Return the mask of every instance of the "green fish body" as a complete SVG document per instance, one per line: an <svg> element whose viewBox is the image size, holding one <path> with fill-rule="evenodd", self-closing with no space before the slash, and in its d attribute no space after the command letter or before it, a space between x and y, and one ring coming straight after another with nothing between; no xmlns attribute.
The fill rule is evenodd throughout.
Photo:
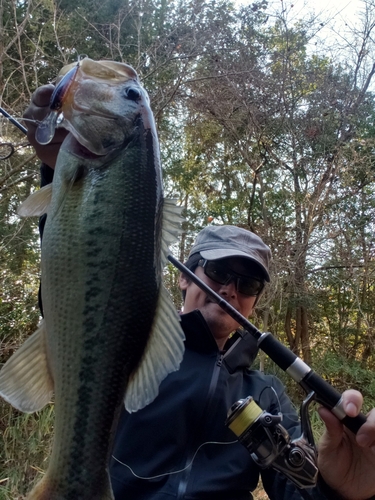
<svg viewBox="0 0 375 500"><path fill-rule="evenodd" d="M93 149L108 147L114 137L112 150L102 157L82 148L76 138L69 134L59 154L49 203L49 187L42 189L26 201L21 211L24 215L37 215L45 210L40 207L48 204L42 247L42 295L44 319L39 328L6 364L0 373L0 394L8 401L22 411L34 411L44 406L50 399L53 390L55 397L55 431L53 448L47 473L27 497L31 500L94 500L113 499L107 467L117 418L123 402L129 411L137 411L156 397L160 381L170 372L177 369L182 358L184 337L173 305L162 283L162 273L168 246L178 234L180 214L171 201L163 199L157 138L147 96L130 67L128 80L114 83L111 89L87 77L75 90L75 103L82 107L84 103L93 115L76 116L69 125L78 138L86 134L86 146L93 139Z"/></svg>

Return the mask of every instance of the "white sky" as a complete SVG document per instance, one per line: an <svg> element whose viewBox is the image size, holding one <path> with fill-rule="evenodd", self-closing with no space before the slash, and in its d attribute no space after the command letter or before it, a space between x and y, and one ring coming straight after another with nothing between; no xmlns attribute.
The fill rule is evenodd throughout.
<svg viewBox="0 0 375 500"><path fill-rule="evenodd" d="M311 17L317 18L313 23L315 35L310 39L309 50L320 56L324 55L334 60L340 58L342 62L348 61L353 58L353 62L357 56L362 44L363 15L366 5L375 4L374 0L269 0L267 11L271 16L274 11L279 13L283 9L283 14L287 23L291 27L300 20L310 21ZM374 41L372 37L367 46L367 59L373 64L374 56ZM371 22L375 22L375 6L370 11ZM255 0L238 0L242 3L249 3Z"/></svg>
<svg viewBox="0 0 375 500"><path fill-rule="evenodd" d="M320 33L320 37L338 39L345 37L345 31L352 29L359 24L360 14L365 8L365 2L362 0L269 0L270 7L280 10L280 7L285 8L287 15L289 21L297 21L313 13L325 22L325 27L323 27Z"/></svg>
<svg viewBox="0 0 375 500"><path fill-rule="evenodd" d="M266 12L272 16L273 11L280 12L284 8L284 14L290 26L302 19L309 18L313 14L324 22L323 28L317 23L319 39L329 40L329 46L332 42L332 53L335 45L339 44L342 48L344 42L349 36L347 33L353 34L354 27L360 25L360 12L365 10L365 2L370 2L374 4L374 0L268 0L268 5ZM257 0L234 0L237 5L249 5Z"/></svg>
<svg viewBox="0 0 375 500"><path fill-rule="evenodd" d="M363 7L363 2L360 0L307 0L303 1L299 0L294 1L294 8L299 9L309 10L313 10L317 13L321 13L325 16L332 16L336 15L342 19L348 19L353 18L357 11Z"/></svg>

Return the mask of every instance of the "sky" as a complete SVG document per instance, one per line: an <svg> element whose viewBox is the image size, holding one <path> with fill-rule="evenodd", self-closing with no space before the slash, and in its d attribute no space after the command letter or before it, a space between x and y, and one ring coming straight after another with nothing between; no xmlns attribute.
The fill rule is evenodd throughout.
<svg viewBox="0 0 375 500"><path fill-rule="evenodd" d="M289 15L297 19L302 17L309 12L313 12L320 17L328 21L329 28L336 28L336 30L342 31L345 26L351 26L358 21L359 12L364 9L364 0L272 0L272 4L278 6L282 3L289 9Z"/></svg>
<svg viewBox="0 0 375 500"><path fill-rule="evenodd" d="M267 14L275 10L279 12L283 8L289 23L293 24L302 18L306 18L312 12L322 20L324 21L324 26L320 27L320 21L317 25L319 29L318 36L322 39L332 41L333 44L337 43L341 45L343 41L347 38L345 32L353 31L353 27L359 24L359 12L365 8L365 1L369 2L374 0L268 0ZM262 0L234 0L237 5L246 5L254 3Z"/></svg>
<svg viewBox="0 0 375 500"><path fill-rule="evenodd" d="M308 0L302 1L300 0L296 0L295 7L303 9L303 8L313 10L317 13L321 12L323 14L329 15L333 15L337 14L338 18L349 19L353 17L363 4L362 0Z"/></svg>
<svg viewBox="0 0 375 500"><path fill-rule="evenodd" d="M317 14L319 13L326 17L337 15L338 20L352 20L359 9L363 8L364 3L362 0L269 0L269 4L280 5L282 1L286 7L293 5L293 9L297 15L301 13L313 10Z"/></svg>
<svg viewBox="0 0 375 500"><path fill-rule="evenodd" d="M360 37L353 38L353 34L356 26L360 27L360 13L364 11L365 7L365 0L268 0L269 7L267 11L284 9L286 18L290 26L302 19L308 20L312 13L320 19L313 24L316 29L316 35L310 40L310 50L315 51L321 55L323 50L326 56L334 58L338 52L337 48L349 47L348 40L355 46L360 43Z"/></svg>

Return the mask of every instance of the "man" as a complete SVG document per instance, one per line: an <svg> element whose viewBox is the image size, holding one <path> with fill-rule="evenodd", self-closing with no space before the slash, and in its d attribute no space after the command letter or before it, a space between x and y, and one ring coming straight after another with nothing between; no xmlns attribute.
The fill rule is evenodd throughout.
<svg viewBox="0 0 375 500"><path fill-rule="evenodd" d="M366 423L355 436L345 429L327 409L321 409L320 414L328 428L319 446L320 485L309 491L300 491L283 476L272 469L260 471L245 448L237 442L234 435L224 424L228 409L237 400L251 395L262 408L271 413L283 413L283 424L292 436L297 437L299 430L298 419L280 381L249 368L257 352L256 342L249 334L242 338L237 334L231 335L239 325L183 274L180 279L180 286L185 296L184 310L181 318L186 337L186 350L180 369L167 377L161 384L159 395L152 404L134 414L122 413L114 446L111 467L111 477L116 500L127 498L138 500L196 499L235 500L249 499L258 482L260 472L266 490L271 500L324 499L366 499L375 494L375 409L371 412ZM262 291L265 282L269 280L270 249L253 233L231 226L209 226L199 234L187 261L188 267L246 317L250 315ZM29 139L42 160L53 167L64 132L58 131L53 143L44 148L36 143L34 137L35 128L29 126ZM47 111L52 86L45 86L36 92L25 117L41 120ZM345 391L343 405L347 415L357 416L362 404L361 395L356 391ZM52 178L52 172L45 164L41 171L45 182Z"/></svg>

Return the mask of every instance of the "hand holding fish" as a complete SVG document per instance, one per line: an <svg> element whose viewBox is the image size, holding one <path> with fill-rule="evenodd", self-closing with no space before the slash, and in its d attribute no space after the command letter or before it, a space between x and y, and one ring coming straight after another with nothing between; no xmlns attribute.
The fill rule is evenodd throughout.
<svg viewBox="0 0 375 500"><path fill-rule="evenodd" d="M39 144L34 136L39 122L41 122L49 113L50 98L55 88L52 84L39 87L32 95L31 103L24 113L24 117L30 120L34 120L37 122L29 121L25 122L28 130L27 135L30 144L34 147L37 154L43 163L54 169L59 151L61 145L68 132L63 128L57 128L52 141L46 145Z"/></svg>
<svg viewBox="0 0 375 500"><path fill-rule="evenodd" d="M375 495L375 482L374 478L375 462L375 408L367 415L367 421L355 435L345 428L335 416L328 410L323 407L319 409L319 413L326 426L326 431L320 440L318 461L319 471L328 485L348 499L367 499ZM353 417L359 414L363 401L362 395L358 391L348 390L343 393L343 405L348 415Z"/></svg>

